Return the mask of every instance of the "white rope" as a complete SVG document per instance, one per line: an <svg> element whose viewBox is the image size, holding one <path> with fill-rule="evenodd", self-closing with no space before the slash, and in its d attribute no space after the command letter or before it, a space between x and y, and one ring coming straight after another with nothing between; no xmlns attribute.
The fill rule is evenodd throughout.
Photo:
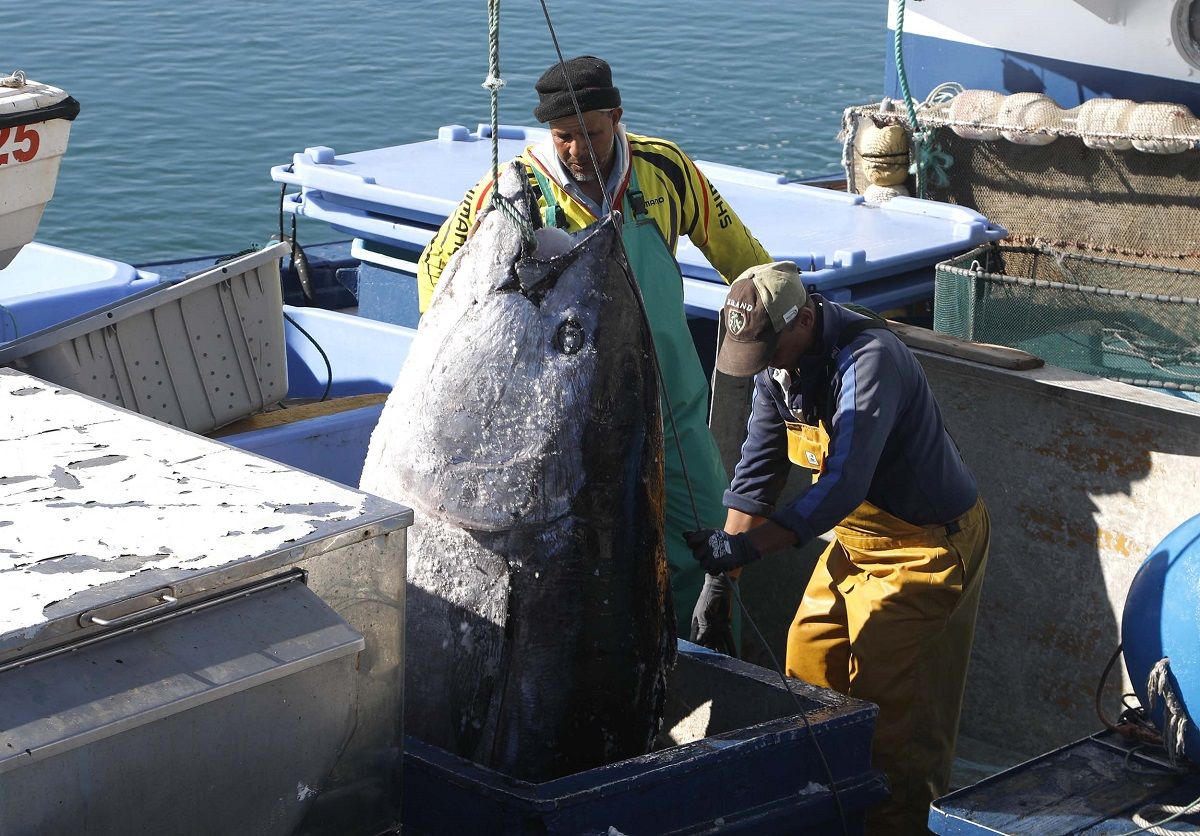
<svg viewBox="0 0 1200 836"><path fill-rule="evenodd" d="M1154 836L1172 836L1172 834L1185 834L1200 833L1200 829L1190 822L1179 822L1182 827L1164 827L1163 825L1174 822L1200 805L1200 797L1188 804L1178 805L1159 803L1152 803L1144 805L1132 814L1131 819L1139 828L1117 835L1121 836L1131 836L1142 833L1154 834ZM1149 815L1162 816L1164 813L1166 817L1150 822Z"/></svg>
<svg viewBox="0 0 1200 836"><path fill-rule="evenodd" d="M1190 719L1182 700L1176 692L1172 682L1170 671L1169 657L1164 657L1154 665L1147 679L1147 688L1149 709L1153 710L1158 702L1162 702L1164 719L1163 740L1168 759L1172 765L1176 765L1185 752L1185 734L1190 724Z"/></svg>
<svg viewBox="0 0 1200 836"><path fill-rule="evenodd" d="M9 75L0 79L0 86L12 88L19 88L26 85L26 75L23 70L18 69Z"/></svg>
<svg viewBox="0 0 1200 836"><path fill-rule="evenodd" d="M936 104L942 104L951 100L965 90L962 84L955 82L943 82L934 88L925 99L920 107L924 109Z"/></svg>

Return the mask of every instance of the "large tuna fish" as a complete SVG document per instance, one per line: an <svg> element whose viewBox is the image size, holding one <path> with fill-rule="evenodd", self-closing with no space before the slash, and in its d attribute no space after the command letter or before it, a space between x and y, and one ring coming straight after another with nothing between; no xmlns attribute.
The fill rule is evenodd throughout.
<svg viewBox="0 0 1200 836"><path fill-rule="evenodd" d="M407 733L518 778L540 781L647 752L661 719L666 671L674 661L675 640L663 541L663 452L658 393L648 339L611 219L573 235L554 229L539 229L537 246L525 247L512 221L494 207L481 216L472 235L447 266L372 439L361 483L362 489L412 505L417 519L409 534L405 696ZM503 172L499 189L522 214L541 224L523 169L514 165Z"/></svg>

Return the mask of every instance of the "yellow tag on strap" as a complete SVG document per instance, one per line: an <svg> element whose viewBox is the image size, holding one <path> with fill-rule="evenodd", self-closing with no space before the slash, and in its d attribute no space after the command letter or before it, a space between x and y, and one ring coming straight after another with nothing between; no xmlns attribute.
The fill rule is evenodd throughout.
<svg viewBox="0 0 1200 836"><path fill-rule="evenodd" d="M797 422L785 422L787 434L789 460L795 465L814 471L814 482L824 470L825 461L829 447L829 435L822 424L813 425Z"/></svg>

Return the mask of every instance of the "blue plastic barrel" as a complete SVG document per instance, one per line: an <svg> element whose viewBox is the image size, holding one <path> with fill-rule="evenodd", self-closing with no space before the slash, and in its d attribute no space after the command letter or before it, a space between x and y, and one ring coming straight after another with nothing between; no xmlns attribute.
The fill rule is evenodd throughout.
<svg viewBox="0 0 1200 836"><path fill-rule="evenodd" d="M1122 637L1125 661L1134 688L1143 706L1151 704L1147 681L1154 667L1163 659L1169 660L1166 687L1174 689L1191 719L1200 719L1200 514L1176 528L1152 552L1139 569L1130 587L1122 617ZM1195 762L1200 762L1200 731L1194 721L1185 725L1183 754ZM1160 697L1149 714L1158 728L1164 729L1164 700Z"/></svg>

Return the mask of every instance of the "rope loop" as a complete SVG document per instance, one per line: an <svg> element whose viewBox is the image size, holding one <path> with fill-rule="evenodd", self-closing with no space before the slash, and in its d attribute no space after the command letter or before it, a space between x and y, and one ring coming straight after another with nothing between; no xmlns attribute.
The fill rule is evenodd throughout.
<svg viewBox="0 0 1200 836"><path fill-rule="evenodd" d="M529 218L523 215L511 199L497 192L493 192L491 199L491 205L497 209L508 220L516 227L526 248L531 249L536 247L535 229Z"/></svg>
<svg viewBox="0 0 1200 836"><path fill-rule="evenodd" d="M1148 675L1146 685L1148 700L1148 708L1152 711L1160 702L1163 707L1163 740L1169 762L1176 766L1185 753L1185 734L1192 722L1181 696L1177 691L1174 677L1171 672L1169 658L1165 657L1155 664Z"/></svg>
<svg viewBox="0 0 1200 836"><path fill-rule="evenodd" d="M0 79L0 86L12 88L19 88L25 86L27 82L26 73L19 69L14 71L9 75Z"/></svg>
<svg viewBox="0 0 1200 836"><path fill-rule="evenodd" d="M913 140L916 147L915 160L909 171L917 175L923 183L926 179L940 189L949 185L948 169L954 164L954 157L946 152L936 143L934 129L927 129L914 132Z"/></svg>

